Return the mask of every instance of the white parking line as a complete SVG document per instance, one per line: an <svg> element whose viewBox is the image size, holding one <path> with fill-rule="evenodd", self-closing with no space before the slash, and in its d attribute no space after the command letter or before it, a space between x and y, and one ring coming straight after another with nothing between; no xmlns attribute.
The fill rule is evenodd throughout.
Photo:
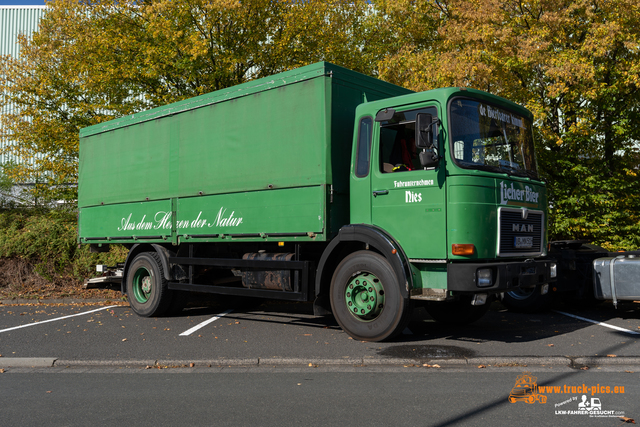
<svg viewBox="0 0 640 427"><path fill-rule="evenodd" d="M631 334L640 335L640 332L638 332L619 327L602 322L600 322L579 316L555 310L553 310L554 312L571 317L584 321L596 324L602 326L606 327Z"/></svg>
<svg viewBox="0 0 640 427"><path fill-rule="evenodd" d="M18 326L0 330L0 333L18 329L33 326L51 322L61 320L67 319L73 317L80 316L104 310L115 307L118 305L113 305L89 311L61 317L37 322Z"/></svg>
<svg viewBox="0 0 640 427"><path fill-rule="evenodd" d="M195 326L180 334L178 335L181 336L187 336L207 325L211 323L228 314L234 310L230 309L211 318Z"/></svg>

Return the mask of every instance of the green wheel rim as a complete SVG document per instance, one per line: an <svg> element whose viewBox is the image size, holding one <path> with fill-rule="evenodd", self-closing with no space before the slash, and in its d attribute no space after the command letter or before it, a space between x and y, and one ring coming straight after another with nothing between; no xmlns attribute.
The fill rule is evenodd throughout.
<svg viewBox="0 0 640 427"><path fill-rule="evenodd" d="M153 282L151 272L147 269L143 267L139 267L135 272L133 278L133 291L135 299L140 303L146 303L149 299L153 289Z"/></svg>
<svg viewBox="0 0 640 427"><path fill-rule="evenodd" d="M362 321L371 321L377 318L384 309L385 298L383 285L377 277L371 273L359 272L351 278L345 289L345 301L349 312L358 319Z"/></svg>

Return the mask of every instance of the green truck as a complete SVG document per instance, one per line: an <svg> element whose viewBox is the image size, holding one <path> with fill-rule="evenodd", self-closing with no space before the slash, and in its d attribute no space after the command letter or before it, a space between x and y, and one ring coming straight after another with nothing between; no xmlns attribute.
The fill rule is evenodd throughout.
<svg viewBox="0 0 640 427"><path fill-rule="evenodd" d="M446 88L417 93L328 63L322 62L82 129L80 136L79 203L79 242L101 252L117 242L130 248L122 273L121 290L127 294L132 309L141 316L159 316L181 309L187 293L204 293L313 302L315 315L333 314L343 330L356 339L374 341L388 339L403 331L416 304L423 304L435 320L461 324L483 316L493 295L521 289L539 289L544 293L554 278L554 262L546 258L546 192L536 170L530 112L516 104L484 92L462 88Z"/></svg>

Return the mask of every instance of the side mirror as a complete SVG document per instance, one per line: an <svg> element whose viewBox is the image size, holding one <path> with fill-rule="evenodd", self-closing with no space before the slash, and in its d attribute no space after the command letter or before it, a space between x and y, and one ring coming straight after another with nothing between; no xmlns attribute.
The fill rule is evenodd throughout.
<svg viewBox="0 0 640 427"><path fill-rule="evenodd" d="M419 159L422 166L426 168L436 167L438 165L440 157L438 153L437 140L434 145L434 139L437 138L437 130L438 118L434 122L432 114L420 113L416 117L416 132L415 139L417 148L422 150L419 154Z"/></svg>
<svg viewBox="0 0 640 427"><path fill-rule="evenodd" d="M431 114L419 113L416 118L416 134L415 139L416 143L416 147L420 149L426 149L430 148L433 144L433 135L432 131L433 117Z"/></svg>

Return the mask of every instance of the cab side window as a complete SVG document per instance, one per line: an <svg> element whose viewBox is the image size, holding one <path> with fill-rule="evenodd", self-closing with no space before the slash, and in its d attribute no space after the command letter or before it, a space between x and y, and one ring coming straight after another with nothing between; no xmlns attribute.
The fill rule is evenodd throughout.
<svg viewBox="0 0 640 427"><path fill-rule="evenodd" d="M371 117L366 117L361 120L359 126L358 143L356 152L355 171L357 177L365 177L369 174L369 169L371 153L371 148L373 120Z"/></svg>
<svg viewBox="0 0 640 427"><path fill-rule="evenodd" d="M420 167L415 144L415 125L409 126L404 124L400 125L390 126L381 128L380 137L380 144L382 164L381 171L386 173L391 172L405 171L414 170Z"/></svg>
<svg viewBox="0 0 640 427"><path fill-rule="evenodd" d="M415 144L415 127L416 115L419 113L429 113L436 117L437 109L432 107L422 109L396 113L392 119L381 123L379 147L380 151L380 171L384 173L410 171L422 169L418 156L418 151Z"/></svg>

